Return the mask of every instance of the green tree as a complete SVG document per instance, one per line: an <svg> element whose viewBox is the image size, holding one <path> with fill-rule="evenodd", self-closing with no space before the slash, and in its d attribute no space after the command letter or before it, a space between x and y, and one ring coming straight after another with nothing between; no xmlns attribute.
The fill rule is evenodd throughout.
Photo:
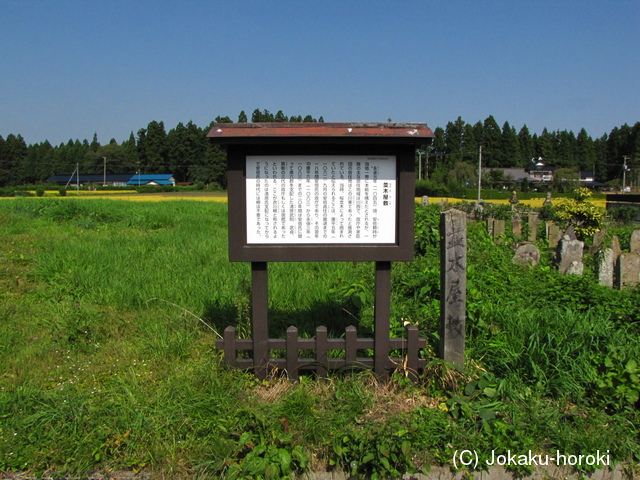
<svg viewBox="0 0 640 480"><path fill-rule="evenodd" d="M529 130L526 124L520 129L518 135L518 139L520 151L520 162L515 166L523 167L533 158L535 154L534 144Z"/></svg>
<svg viewBox="0 0 640 480"><path fill-rule="evenodd" d="M503 125L501 137L501 146L499 158L500 158L502 167L515 167L521 163L521 156L519 140L515 128L511 127L507 120Z"/></svg>
<svg viewBox="0 0 640 480"><path fill-rule="evenodd" d="M479 154L479 147L480 145L479 140L476 136L474 127L470 124L465 124L463 134L462 161L472 163L477 163Z"/></svg>
<svg viewBox="0 0 640 480"><path fill-rule="evenodd" d="M193 122L189 121L186 126L180 122L174 129L170 130L167 136L167 140L169 155L170 169L177 181L183 182L191 179L189 174L189 170L192 165L203 165L208 141L206 137L206 133L196 126Z"/></svg>
<svg viewBox="0 0 640 480"><path fill-rule="evenodd" d="M148 125L147 129L141 129L138 133L138 138L137 147L140 164L139 173L168 173L168 157L167 136L163 122L152 121Z"/></svg>
<svg viewBox="0 0 640 480"><path fill-rule="evenodd" d="M98 140L97 134L95 131L93 137L91 144L90 145L90 149L95 153L100 146L100 144Z"/></svg>
<svg viewBox="0 0 640 480"><path fill-rule="evenodd" d="M477 186L477 166L473 164L464 162L459 162L450 171L448 184L450 187L469 188Z"/></svg>
<svg viewBox="0 0 640 480"><path fill-rule="evenodd" d="M575 191L580 185L580 177L577 170L569 168L559 168L554 171L551 187L554 191L563 193L564 192L568 192Z"/></svg>
<svg viewBox="0 0 640 480"><path fill-rule="evenodd" d="M578 169L578 163L576 160L575 155L577 151L577 141L573 132L564 130L556 132L556 146L554 154L555 165L559 167L573 168Z"/></svg>
<svg viewBox="0 0 640 480"><path fill-rule="evenodd" d="M488 173L486 178L486 182L489 186L489 188L500 188L505 180L504 170L500 169L491 169Z"/></svg>
<svg viewBox="0 0 640 480"><path fill-rule="evenodd" d="M14 175L13 167L10 163L6 142L0 134L0 187L7 186L12 179Z"/></svg>
<svg viewBox="0 0 640 480"><path fill-rule="evenodd" d="M262 114L260 110L256 108L253 112L252 114L251 121L253 123L263 122Z"/></svg>
<svg viewBox="0 0 640 480"><path fill-rule="evenodd" d="M444 137L444 130L440 127L436 127L434 131L434 138L431 144L429 153L428 154L431 159L432 159L429 163L431 172L439 168L444 166L445 162L443 160L444 156L446 152L446 145ZM429 173L428 171L427 176L428 178Z"/></svg>
<svg viewBox="0 0 640 480"><path fill-rule="evenodd" d="M26 143L21 135L9 134L4 142L3 153L3 157L0 161L0 169L7 174L6 180L2 179L0 182L5 185L16 185L26 183L26 180L31 177L26 164L28 151Z"/></svg>
<svg viewBox="0 0 640 480"><path fill-rule="evenodd" d="M587 133L583 127L578 134L576 141L576 158L578 166L581 170L591 171L595 174L596 152L592 138Z"/></svg>
<svg viewBox="0 0 640 480"><path fill-rule="evenodd" d="M14 178L19 184L32 184L42 182L52 175L56 174L56 152L49 142L45 141L38 144L29 145L27 148L27 157L19 167L15 173Z"/></svg>
<svg viewBox="0 0 640 480"><path fill-rule="evenodd" d="M537 137L535 144L535 157L541 157L547 161L553 158L554 154L553 145L553 141L552 136L545 127L539 137Z"/></svg>
<svg viewBox="0 0 640 480"><path fill-rule="evenodd" d="M134 172L139 162L138 152L137 150L136 139L132 131L128 140L124 141L121 145L123 153L125 158L122 165L123 169L121 172L113 172L116 173L129 173Z"/></svg>
<svg viewBox="0 0 640 480"><path fill-rule="evenodd" d="M597 181L608 181L607 172L607 141L608 137L607 134L603 134L603 136L594 140L593 145L594 143L595 159L596 159L594 175Z"/></svg>
<svg viewBox="0 0 640 480"><path fill-rule="evenodd" d="M483 138L482 142L483 148L483 164L491 168L501 167L502 153L502 133L500 128L492 115L488 116L483 123Z"/></svg>
<svg viewBox="0 0 640 480"><path fill-rule="evenodd" d="M236 123L247 123L247 116L243 109L238 116L238 122Z"/></svg>
<svg viewBox="0 0 640 480"><path fill-rule="evenodd" d="M464 133L464 128L465 124L460 115L455 122L448 122L444 134L444 138L446 146L446 152L445 163L451 167L452 167L462 160L463 155Z"/></svg>

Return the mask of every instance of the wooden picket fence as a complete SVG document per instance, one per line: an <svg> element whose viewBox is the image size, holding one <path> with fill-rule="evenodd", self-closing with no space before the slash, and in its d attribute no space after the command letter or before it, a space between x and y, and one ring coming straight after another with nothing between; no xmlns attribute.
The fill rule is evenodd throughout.
<svg viewBox="0 0 640 480"><path fill-rule="evenodd" d="M268 349L271 354L275 351L285 352L284 356L275 358L269 357L269 365L256 365L250 355L237 353L242 352L253 352L255 342L251 339L240 339L236 337L236 329L230 326L225 329L223 338L217 340L217 348L224 351L224 359L229 365L243 369L265 369L270 372L277 371L285 372L292 381L297 380L301 372L314 372L319 377L326 377L329 371L349 369L373 369L375 361L373 357L363 356L363 351L376 349L374 338L358 338L355 326L346 327L344 338L328 338L326 326L317 327L315 338L299 338L297 328L293 326L288 327L285 339L268 339ZM389 351L403 355L389 358L383 369L388 373L394 370L401 370L414 380L427 362L421 355L421 350L426 349L426 339L420 337L417 326L409 325L406 329L406 338L388 338ZM308 357L301 357L299 352L315 351L315 355ZM334 357L333 351L345 352Z"/></svg>

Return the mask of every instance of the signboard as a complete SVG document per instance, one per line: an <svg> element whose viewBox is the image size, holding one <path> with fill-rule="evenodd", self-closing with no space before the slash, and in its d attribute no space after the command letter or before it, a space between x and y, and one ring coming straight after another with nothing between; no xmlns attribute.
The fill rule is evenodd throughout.
<svg viewBox="0 0 640 480"><path fill-rule="evenodd" d="M415 152L417 146L430 143L433 134L425 124L361 123L283 123L221 124L214 125L208 135L213 142L225 148L228 160L229 254L230 261L263 262L316 261L410 261L413 257L414 235L413 231Z"/></svg>
<svg viewBox="0 0 640 480"><path fill-rule="evenodd" d="M246 218L247 244L396 244L396 181L396 156L386 155L247 155L246 160Z"/></svg>

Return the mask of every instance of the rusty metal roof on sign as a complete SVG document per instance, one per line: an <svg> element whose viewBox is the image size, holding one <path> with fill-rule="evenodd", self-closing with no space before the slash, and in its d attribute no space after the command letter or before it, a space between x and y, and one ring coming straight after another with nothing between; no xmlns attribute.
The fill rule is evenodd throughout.
<svg viewBox="0 0 640 480"><path fill-rule="evenodd" d="M289 139L305 139L309 141L324 139L328 141L340 143L349 139L357 140L361 142L369 140L387 143L407 143L416 144L429 143L434 135L430 128L424 123L315 123L219 123L214 125L207 136L217 143L255 143L259 141L285 141Z"/></svg>

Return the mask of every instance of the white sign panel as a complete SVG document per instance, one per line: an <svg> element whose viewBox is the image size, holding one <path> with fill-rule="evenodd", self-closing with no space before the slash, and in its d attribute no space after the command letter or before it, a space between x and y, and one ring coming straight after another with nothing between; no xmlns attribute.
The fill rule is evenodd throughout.
<svg viewBox="0 0 640 480"><path fill-rule="evenodd" d="M338 155L305 155L295 156L279 155L269 156L246 156L247 244L396 244L396 211L397 205L396 156Z"/></svg>

